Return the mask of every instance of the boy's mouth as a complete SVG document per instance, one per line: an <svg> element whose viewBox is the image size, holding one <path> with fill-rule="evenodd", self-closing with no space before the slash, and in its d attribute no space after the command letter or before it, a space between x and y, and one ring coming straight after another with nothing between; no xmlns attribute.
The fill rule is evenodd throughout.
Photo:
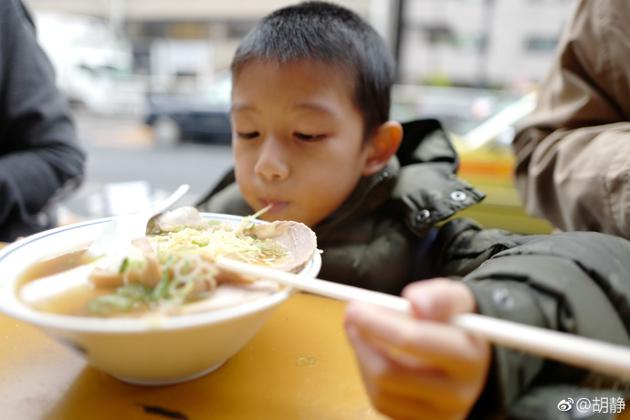
<svg viewBox="0 0 630 420"><path fill-rule="evenodd" d="M279 212L285 209L289 204L289 202L275 199L265 198L259 199L262 204L264 208L270 205L273 206L269 209L269 213Z"/></svg>

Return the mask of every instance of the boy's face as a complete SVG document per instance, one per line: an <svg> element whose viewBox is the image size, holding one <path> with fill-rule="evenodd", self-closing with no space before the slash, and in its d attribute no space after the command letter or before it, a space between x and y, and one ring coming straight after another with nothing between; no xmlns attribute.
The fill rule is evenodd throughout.
<svg viewBox="0 0 630 420"><path fill-rule="evenodd" d="M355 187L362 175L367 174L366 164L370 147L363 145L363 119L352 101L352 83L347 73L333 66L310 61L301 61L285 64L255 60L247 64L236 74L233 82L231 115L233 131L232 135L236 178L241 192L247 202L255 211L272 204L272 209L261 217L266 220L296 220L311 226L316 225L341 205Z"/></svg>

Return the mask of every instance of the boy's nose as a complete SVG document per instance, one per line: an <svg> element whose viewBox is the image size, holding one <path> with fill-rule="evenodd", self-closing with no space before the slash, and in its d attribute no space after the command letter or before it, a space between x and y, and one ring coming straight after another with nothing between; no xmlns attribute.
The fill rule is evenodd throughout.
<svg viewBox="0 0 630 420"><path fill-rule="evenodd" d="M256 174L263 179L267 181L280 181L286 179L289 174L289 167L285 158L283 147L280 142L274 139L266 139L260 149L260 153L254 169Z"/></svg>

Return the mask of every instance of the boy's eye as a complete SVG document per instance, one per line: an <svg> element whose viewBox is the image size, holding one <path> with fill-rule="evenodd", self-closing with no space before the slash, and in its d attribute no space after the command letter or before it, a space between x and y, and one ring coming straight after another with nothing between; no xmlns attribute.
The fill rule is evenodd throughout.
<svg viewBox="0 0 630 420"><path fill-rule="evenodd" d="M259 136L259 132L255 131L251 132L237 132L237 136L242 139L247 139L245 140L253 139L257 138Z"/></svg>
<svg viewBox="0 0 630 420"><path fill-rule="evenodd" d="M294 132L294 137L301 141L309 142L321 140L325 138L325 134L309 134L298 132Z"/></svg>

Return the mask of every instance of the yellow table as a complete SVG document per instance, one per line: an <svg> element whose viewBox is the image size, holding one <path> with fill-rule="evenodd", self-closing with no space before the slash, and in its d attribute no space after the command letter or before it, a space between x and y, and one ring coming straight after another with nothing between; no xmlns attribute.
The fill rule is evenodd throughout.
<svg viewBox="0 0 630 420"><path fill-rule="evenodd" d="M34 327L0 314L0 418L9 420L36 419L84 420L169 419L305 419L386 419L372 408L362 385L354 358L342 328L344 304L330 299L299 293L290 298L277 309L256 336L233 358L218 370L197 380L172 386L144 387L123 383L87 365L79 356L52 340ZM617 418L630 420L630 408Z"/></svg>
<svg viewBox="0 0 630 420"><path fill-rule="evenodd" d="M0 418L5 419L116 419L271 419L383 419L372 407L362 385L359 372L342 327L344 304L325 298L297 293L282 304L248 345L218 370L200 379L172 386L144 387L125 384L89 366L78 356L31 326L0 315Z"/></svg>

